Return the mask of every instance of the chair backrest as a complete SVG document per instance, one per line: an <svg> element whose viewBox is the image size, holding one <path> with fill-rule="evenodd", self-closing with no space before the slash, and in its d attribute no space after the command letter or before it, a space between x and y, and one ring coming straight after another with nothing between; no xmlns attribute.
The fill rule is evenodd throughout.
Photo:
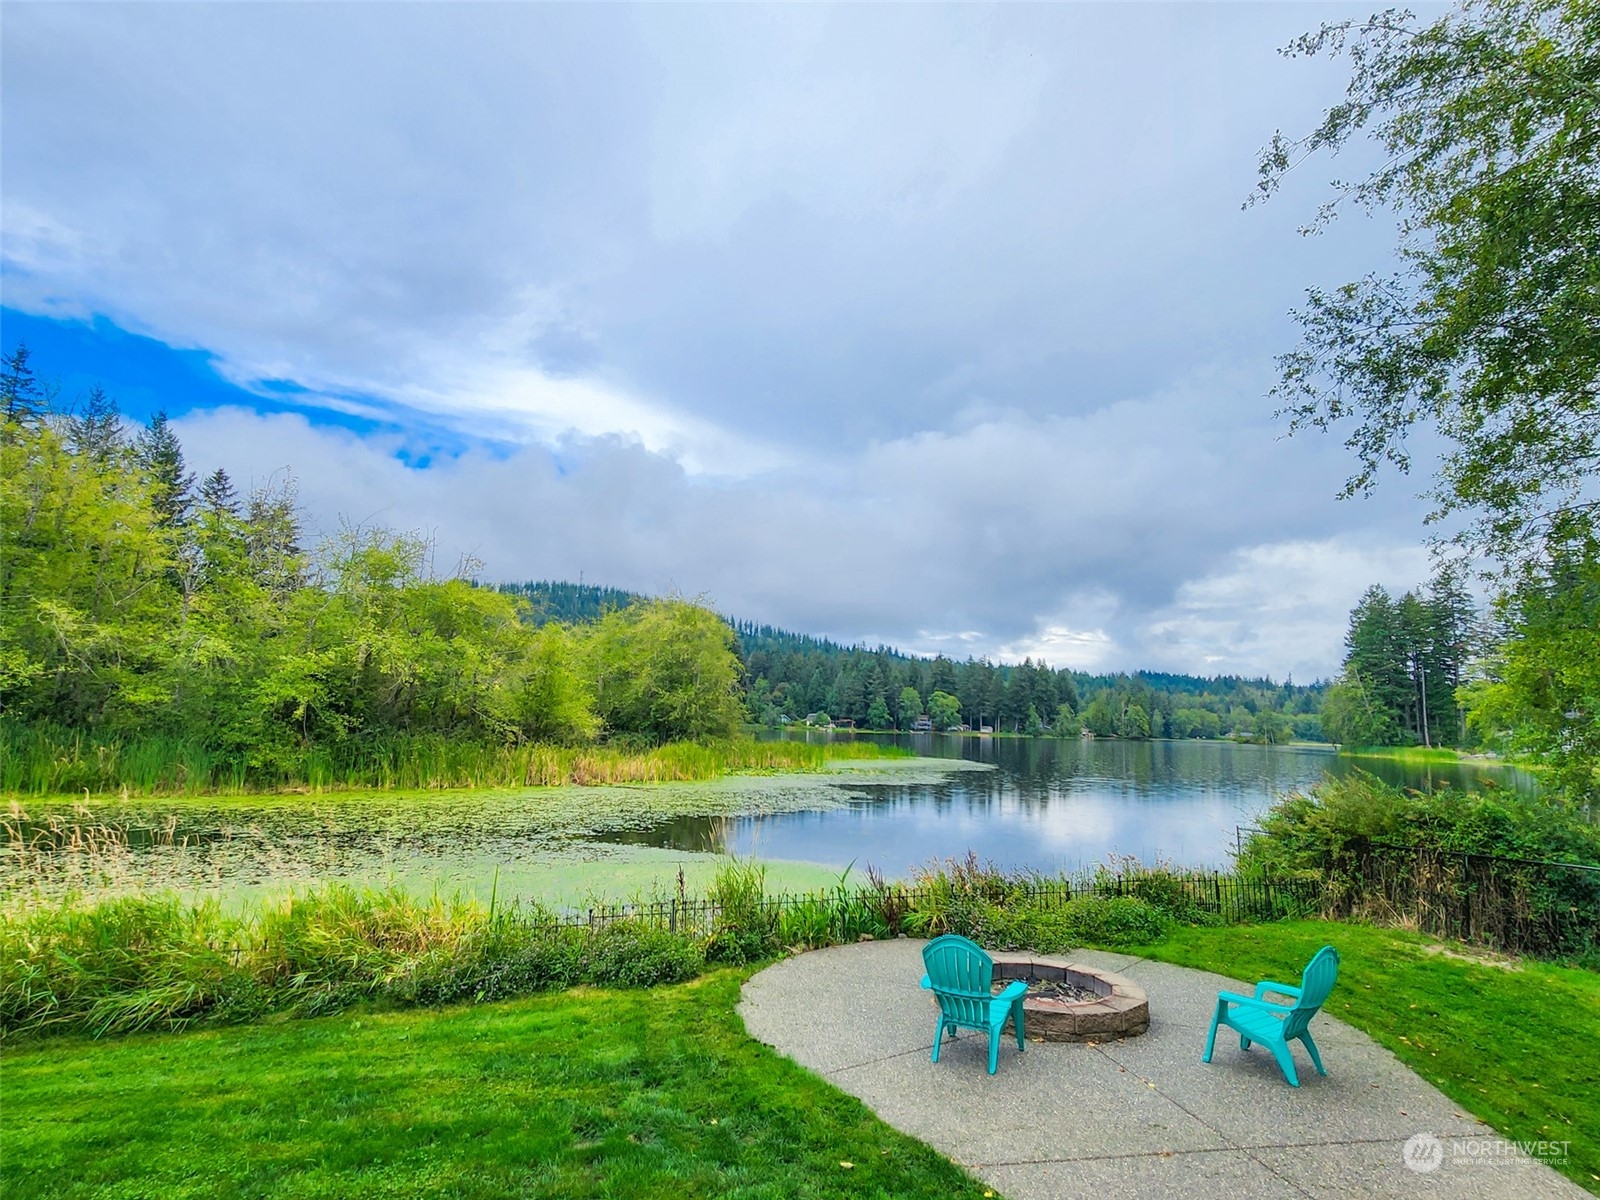
<svg viewBox="0 0 1600 1200"><path fill-rule="evenodd" d="M975 943L959 935L947 934L933 940L923 948L923 957L930 982L946 1016L964 1024L987 1026L993 979L993 960Z"/></svg>
<svg viewBox="0 0 1600 1200"><path fill-rule="evenodd" d="M1323 1005L1335 984L1340 959L1337 951L1332 945L1326 945L1317 952L1304 970L1301 981L1301 995L1285 1023L1285 1037L1293 1037L1304 1031L1311 1019Z"/></svg>

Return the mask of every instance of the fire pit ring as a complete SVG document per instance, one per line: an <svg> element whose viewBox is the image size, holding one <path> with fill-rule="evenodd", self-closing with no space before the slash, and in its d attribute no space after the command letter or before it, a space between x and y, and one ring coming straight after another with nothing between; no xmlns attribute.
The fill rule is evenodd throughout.
<svg viewBox="0 0 1600 1200"><path fill-rule="evenodd" d="M1145 990L1126 977L1059 958L1000 953L992 955L996 989L1018 979L1046 985L1055 984L1060 995L1029 994L1024 1001L1026 1035L1030 1038L1060 1042L1102 1041L1143 1035L1149 1028L1149 1007Z"/></svg>

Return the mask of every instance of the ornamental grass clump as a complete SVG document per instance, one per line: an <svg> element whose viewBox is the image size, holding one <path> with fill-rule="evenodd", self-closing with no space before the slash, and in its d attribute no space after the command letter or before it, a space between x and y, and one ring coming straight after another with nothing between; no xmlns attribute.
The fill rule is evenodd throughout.
<svg viewBox="0 0 1600 1200"><path fill-rule="evenodd" d="M594 928L563 926L552 912L534 904L492 912L474 901L439 897L417 899L397 890L364 890L338 883L228 911L213 899L193 901L170 895L17 903L0 910L0 1036L73 1032L94 1036L246 1021L273 1013L320 1016L361 1003L387 1007L498 999L585 984L633 988L682 981L701 972L705 959L701 942L693 936L623 920Z"/></svg>
<svg viewBox="0 0 1600 1200"><path fill-rule="evenodd" d="M768 901L765 886L766 867L754 862L734 859L719 868L708 896L715 909L713 929L704 949L707 961L736 964L758 961L774 956L781 949L778 906Z"/></svg>

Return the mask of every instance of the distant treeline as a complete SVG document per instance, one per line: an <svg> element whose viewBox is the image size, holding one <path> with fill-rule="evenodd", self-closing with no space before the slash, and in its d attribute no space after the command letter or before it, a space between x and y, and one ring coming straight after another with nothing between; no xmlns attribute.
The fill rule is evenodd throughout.
<svg viewBox="0 0 1600 1200"><path fill-rule="evenodd" d="M730 620L744 664L744 701L749 721L770 726L799 721L847 720L867 729L910 729L921 717L936 728L964 725L1021 733L1075 734L1085 728L1099 736L1203 738L1240 737L1271 743L1322 739L1320 712L1326 684L1306 686L1233 676L1206 678L1172 673L1086 674L1031 661L1005 666L984 660L913 656L888 647L853 647L748 621ZM580 621L643 601L635 592L543 580L503 586L546 620Z"/></svg>

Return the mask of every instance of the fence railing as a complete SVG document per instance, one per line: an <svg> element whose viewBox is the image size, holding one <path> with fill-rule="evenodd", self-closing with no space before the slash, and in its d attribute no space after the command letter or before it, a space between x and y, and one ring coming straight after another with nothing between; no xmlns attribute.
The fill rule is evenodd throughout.
<svg viewBox="0 0 1600 1200"><path fill-rule="evenodd" d="M1049 908L1060 907L1081 896L1134 896L1168 907L1179 906L1211 914L1226 924L1308 915L1316 911L1322 889L1316 883L1298 880L1272 882L1247 880L1219 872L1120 872L1080 878L982 883L969 889L884 883L876 886L766 896L757 903L773 915L806 908L855 906L879 913L888 927L899 933L907 916L947 902L952 894L978 896L996 904ZM563 911L558 920L563 925L598 929L623 920L670 931L704 935L714 931L723 909L711 898L683 896L645 902L592 905Z"/></svg>

